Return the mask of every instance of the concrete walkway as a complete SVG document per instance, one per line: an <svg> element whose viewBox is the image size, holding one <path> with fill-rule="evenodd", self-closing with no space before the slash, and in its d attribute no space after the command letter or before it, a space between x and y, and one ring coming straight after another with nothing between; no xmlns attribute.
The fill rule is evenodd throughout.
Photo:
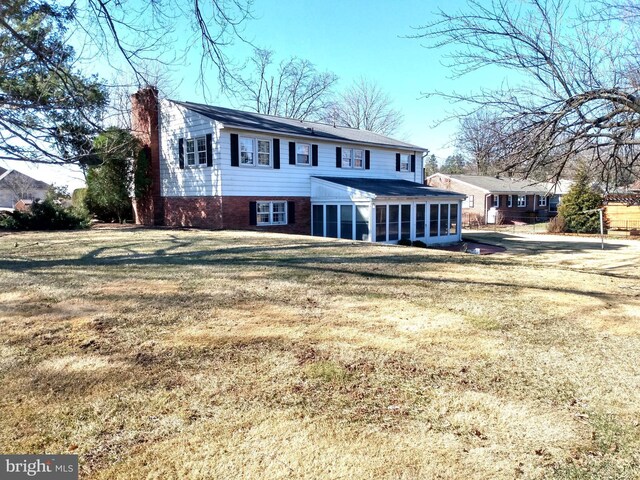
<svg viewBox="0 0 640 480"><path fill-rule="evenodd" d="M605 238L604 249L601 249L601 241L599 237L586 237L563 235L507 233L468 230L463 232L464 241L472 241L500 246L506 249L505 254L528 257L537 262L559 264L582 269L597 269L613 273L640 277L640 241L620 239Z"/></svg>

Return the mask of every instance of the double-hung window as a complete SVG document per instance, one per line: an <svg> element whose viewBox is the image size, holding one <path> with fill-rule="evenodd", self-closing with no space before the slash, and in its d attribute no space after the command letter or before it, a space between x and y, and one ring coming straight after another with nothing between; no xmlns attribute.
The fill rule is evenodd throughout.
<svg viewBox="0 0 640 480"><path fill-rule="evenodd" d="M310 145L306 144L296 143L296 165L311 165L310 159L311 161L310 150Z"/></svg>
<svg viewBox="0 0 640 480"><path fill-rule="evenodd" d="M400 157L400 171L407 171L407 173L410 169L410 155L406 154L401 154Z"/></svg>
<svg viewBox="0 0 640 480"><path fill-rule="evenodd" d="M508 195L507 198L507 205L509 208L513 207L513 195Z"/></svg>
<svg viewBox="0 0 640 480"><path fill-rule="evenodd" d="M474 195L468 195L466 199L462 201L462 208L474 208Z"/></svg>
<svg viewBox="0 0 640 480"><path fill-rule="evenodd" d="M342 168L351 168L360 169L364 168L364 150L358 149L342 148Z"/></svg>
<svg viewBox="0 0 640 480"><path fill-rule="evenodd" d="M198 138L186 139L186 155L187 165L190 166L207 165L207 152L206 137L196 137Z"/></svg>
<svg viewBox="0 0 640 480"><path fill-rule="evenodd" d="M517 201L517 206L521 208L526 207L527 205L527 199L526 195L519 195Z"/></svg>
<svg viewBox="0 0 640 480"><path fill-rule="evenodd" d="M541 194L538 198L538 206L541 207L545 207L547 204L547 197L542 195Z"/></svg>
<svg viewBox="0 0 640 480"><path fill-rule="evenodd" d="M240 151L240 164L243 166L250 166L271 167L271 144L270 140L266 139L247 137L239 137Z"/></svg>
<svg viewBox="0 0 640 480"><path fill-rule="evenodd" d="M257 225L283 225L287 224L287 206L286 202L256 202L256 215Z"/></svg>
<svg viewBox="0 0 640 480"><path fill-rule="evenodd" d="M500 196L495 194L493 196L493 206L497 208L501 207L500 206Z"/></svg>

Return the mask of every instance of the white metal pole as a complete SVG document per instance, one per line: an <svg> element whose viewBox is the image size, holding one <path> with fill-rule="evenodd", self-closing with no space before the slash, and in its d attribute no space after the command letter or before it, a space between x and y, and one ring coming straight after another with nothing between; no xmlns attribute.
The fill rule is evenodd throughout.
<svg viewBox="0 0 640 480"><path fill-rule="evenodd" d="M603 210L601 207L599 210L600 227L601 239L601 249L604 250L604 236L603 217Z"/></svg>

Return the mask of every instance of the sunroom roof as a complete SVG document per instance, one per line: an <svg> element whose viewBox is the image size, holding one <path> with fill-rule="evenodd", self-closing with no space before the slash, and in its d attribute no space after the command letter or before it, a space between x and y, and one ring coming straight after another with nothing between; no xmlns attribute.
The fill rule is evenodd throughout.
<svg viewBox="0 0 640 480"><path fill-rule="evenodd" d="M388 179L340 177L323 177L314 178L372 194L378 197L432 197L455 198L464 198L465 194L460 193L447 190L438 189L421 184L404 180Z"/></svg>

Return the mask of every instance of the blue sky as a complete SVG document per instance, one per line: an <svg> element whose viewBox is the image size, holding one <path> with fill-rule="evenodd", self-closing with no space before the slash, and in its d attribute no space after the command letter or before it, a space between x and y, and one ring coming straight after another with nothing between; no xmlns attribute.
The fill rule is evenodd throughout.
<svg viewBox="0 0 640 480"><path fill-rule="evenodd" d="M274 50L277 61L293 55L311 61L320 70L330 70L340 77L338 89L346 88L351 82L361 76L374 81L393 99L395 107L404 113L404 123L395 137L426 147L441 159L453 152L452 137L458 124L452 120L436 128L435 123L446 117L453 107L438 97L421 98L426 91L470 91L500 83L502 78L494 72L479 72L459 80L452 80L450 70L441 64L444 52L425 49L419 39L405 38L417 32L412 28L426 23L434 18L432 14L439 6L448 10L465 7L462 0L440 2L411 0L394 2L378 0L370 1L359 0L347 1L255 0L253 11L255 19L248 22L244 28L244 35L257 46ZM183 64L172 68L169 75L172 84L177 86L173 96L183 100L205 101L224 106L236 106L230 101L217 93L216 76L211 73L210 98L203 98L202 91L195 82L199 71L199 59L192 53ZM18 168L41 180L69 185L72 189L82 186L82 179L77 170L65 167L44 167L13 163L9 167ZM251 46L238 42L226 50L230 57L242 60L251 54ZM93 71L106 78L114 76L103 64Z"/></svg>

